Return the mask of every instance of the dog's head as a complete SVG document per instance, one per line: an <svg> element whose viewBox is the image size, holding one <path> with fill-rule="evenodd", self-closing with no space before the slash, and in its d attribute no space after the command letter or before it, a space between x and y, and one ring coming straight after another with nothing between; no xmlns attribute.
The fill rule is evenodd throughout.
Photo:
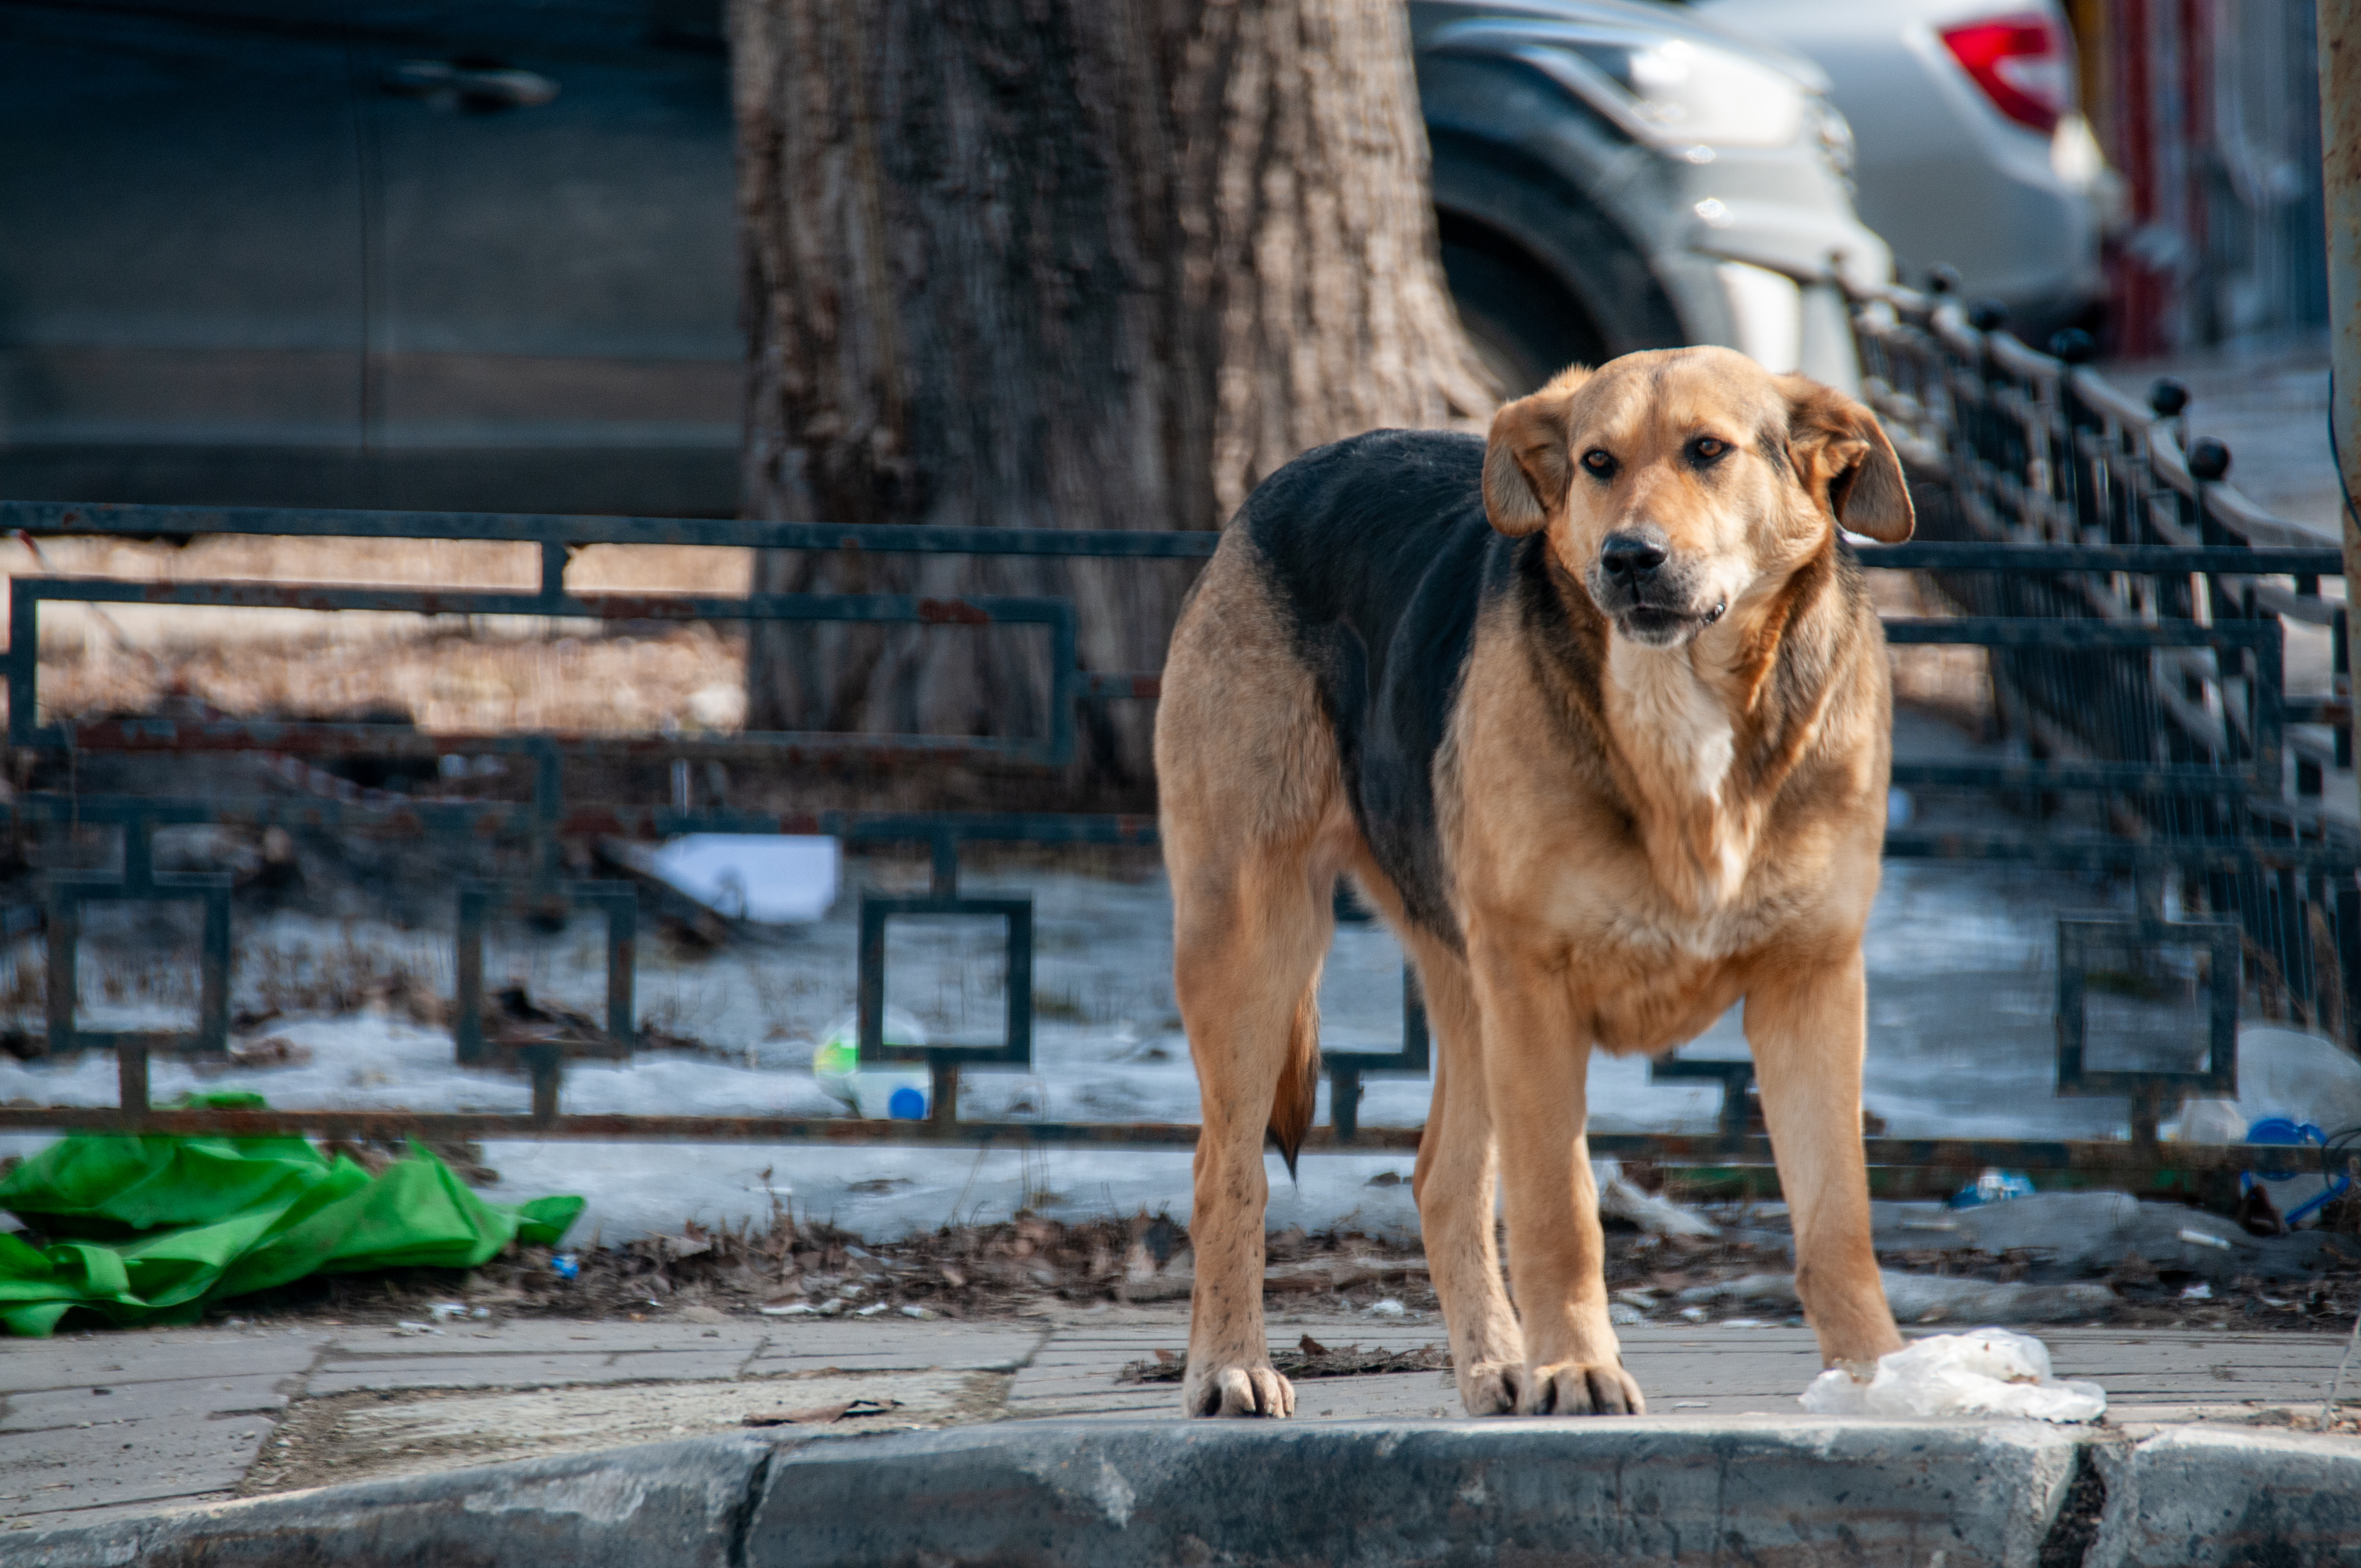
<svg viewBox="0 0 2361 1568"><path fill-rule="evenodd" d="M1734 350L1706 347L1631 354L1595 370L1573 369L1495 415L1482 477L1487 512L1495 529L1513 537L1548 529L1551 548L1621 635L1647 647L1674 647L1696 636L1758 587L1774 584L1823 548L1838 525L1885 543L1899 543L1911 535L1914 513L1897 457L1873 414L1850 398L1798 375L1774 376Z"/></svg>

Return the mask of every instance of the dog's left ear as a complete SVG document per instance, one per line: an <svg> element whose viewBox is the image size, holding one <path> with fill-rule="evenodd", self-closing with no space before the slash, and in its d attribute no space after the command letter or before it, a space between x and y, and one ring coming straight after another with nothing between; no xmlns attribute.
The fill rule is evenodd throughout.
<svg viewBox="0 0 2361 1568"><path fill-rule="evenodd" d="M1886 543L1905 543L1912 534L1916 517L1900 462L1874 413L1855 400L1800 375L1779 377L1778 385L1789 403L1787 454L1800 484L1846 529Z"/></svg>

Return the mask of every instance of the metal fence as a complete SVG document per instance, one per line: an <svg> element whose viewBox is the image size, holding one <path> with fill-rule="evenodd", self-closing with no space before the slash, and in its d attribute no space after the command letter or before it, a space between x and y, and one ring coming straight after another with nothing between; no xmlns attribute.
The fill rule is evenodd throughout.
<svg viewBox="0 0 2361 1568"><path fill-rule="evenodd" d="M2068 359L2036 353L1956 306L1906 296L1863 311L1859 330L1872 400L1922 475L1921 538L1966 543L1969 552L1914 546L1944 591L1972 616L2077 623L2088 637L2153 649L2143 663L2095 660L2063 642L1995 649L1990 672L2007 722L2050 775L2097 788L2114 828L2104 843L2050 842L2046 851L2134 870L2154 911L2167 874L2186 878L2184 901L2239 926L2251 994L2265 1014L2356 1041L2361 1021L2347 1000L2361 993L2361 840L2354 815L2346 603L2320 593L2323 577L2342 577L2341 552L2330 542L2266 514L2224 481L2231 455L2214 440L2181 446L2185 391L2162 380L2142 405L2089 369L2081 334L2062 334ZM2290 696L2282 664L2290 621L2327 641L2325 690ZM2084 570L1966 571L1976 552ZM2348 770L2333 806L2326 781Z"/></svg>
<svg viewBox="0 0 2361 1568"><path fill-rule="evenodd" d="M49 1054L113 1051L121 1082L115 1108L0 1106L0 1128L338 1135L1189 1147L1193 1125L962 1118L961 1072L1031 1063L1029 899L961 897L961 849L979 843L1152 845L1151 818L1087 814L692 809L576 796L567 764L620 760L977 759L1048 774L1071 758L1079 704L1154 699L1157 673L1080 668L1072 602L1053 597L943 599L889 595L588 595L566 586L568 547L607 543L1171 560L1210 556L1215 534L768 524L742 521L0 502L0 526L32 536L253 534L523 542L541 548L535 592L20 576L11 584L9 743L30 753L251 752L353 758L495 752L531 763L529 800L436 802L347 788L341 798L19 792L4 808L12 830L112 825L123 837L120 873L54 872L46 878ZM1890 856L2120 869L2151 890L2178 872L2201 919L2167 923L2156 898L2134 920L2060 927L2059 1091L2130 1096L2128 1142L1868 1138L1874 1187L1886 1195L1947 1193L1990 1164L2047 1173L2047 1182L2216 1192L2241 1169L2285 1162L2287 1152L2155 1143L2156 1119L2186 1094L2231 1091L2241 990L2301 1019L2349 1021L2360 926L2354 834L2320 807L2322 779L2351 760L2348 696L2290 697L2284 689L2282 619L2333 628L2342 669L2345 609L2317 588L2342 569L2334 550L2261 514L2209 472L2213 454L2181 452L2170 411L2141 409L2090 373L1967 323L1955 306L1898 294L1858 312L1869 390L1907 458L1921 503L1920 542L1859 552L1868 565L1931 574L1964 613L1887 621L1891 642L1983 647L2006 723L2027 742L2021 760L1896 762L1897 785L2096 802L2103 828L1890 833ZM1045 736L998 738L782 732L700 735L426 734L403 725L209 718L41 722L38 636L41 606L60 601L679 621L818 620L1042 627L1050 638L1056 695ZM933 870L925 897L863 896L857 979L862 1058L926 1060L935 1089L928 1120L567 1113L562 1098L567 1052L629 1052L634 1033L635 887L560 876L566 840L702 831L830 833L851 845L923 844ZM531 1075L530 1114L170 1108L149 1102L147 1064L159 1053L217 1057L227 1048L234 915L227 878L157 872L150 840L159 828L202 823L390 834L466 831L524 847L524 875L456 888L456 1057ZM497 910L600 908L608 926L607 1040L594 1047L488 1042L480 1024L485 922ZM205 913L196 1029L105 1033L79 1026L73 981L82 905L95 900L194 900ZM998 916L1005 925L1011 983L1005 1036L994 1046L888 1047L882 1027L887 922L929 913ZM2081 1007L2094 952L2174 945L2207 955L2212 1052L2202 1070L2111 1073L2085 1068ZM1770 1190L1770 1146L1748 1126L1746 1062L1673 1060L1659 1077L1719 1079L1726 1093L1713 1135L1594 1135L1595 1153L1653 1160ZM1400 1052L1327 1052L1333 1124L1313 1130L1310 1150L1413 1149L1418 1130L1357 1124L1365 1076L1426 1073L1429 1042L1407 974Z"/></svg>

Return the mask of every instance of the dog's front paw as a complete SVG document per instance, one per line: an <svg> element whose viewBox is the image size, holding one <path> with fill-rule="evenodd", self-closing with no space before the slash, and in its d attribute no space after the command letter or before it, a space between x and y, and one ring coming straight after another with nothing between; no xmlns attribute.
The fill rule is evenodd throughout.
<svg viewBox="0 0 2361 1568"><path fill-rule="evenodd" d="M1618 1364L1568 1362L1532 1367L1526 1371L1517 1407L1519 1415L1645 1415L1645 1400L1635 1381Z"/></svg>
<svg viewBox="0 0 2361 1568"><path fill-rule="evenodd" d="M1183 1383L1184 1413L1193 1417L1289 1417L1294 1413L1295 1397L1291 1383L1266 1363L1257 1366L1232 1365L1218 1367L1202 1377L1192 1369Z"/></svg>
<svg viewBox="0 0 2361 1568"><path fill-rule="evenodd" d="M1456 1380L1464 1409L1471 1417L1516 1414L1528 1381L1527 1369L1521 1361L1477 1361L1457 1373Z"/></svg>

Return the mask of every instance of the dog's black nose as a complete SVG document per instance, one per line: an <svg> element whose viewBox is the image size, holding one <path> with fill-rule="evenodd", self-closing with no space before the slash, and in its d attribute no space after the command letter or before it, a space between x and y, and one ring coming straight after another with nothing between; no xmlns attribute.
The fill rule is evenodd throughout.
<svg viewBox="0 0 2361 1568"><path fill-rule="evenodd" d="M1646 581L1666 559L1667 553L1663 546L1642 535L1630 533L1610 534L1602 543L1599 563L1609 576L1632 584Z"/></svg>

